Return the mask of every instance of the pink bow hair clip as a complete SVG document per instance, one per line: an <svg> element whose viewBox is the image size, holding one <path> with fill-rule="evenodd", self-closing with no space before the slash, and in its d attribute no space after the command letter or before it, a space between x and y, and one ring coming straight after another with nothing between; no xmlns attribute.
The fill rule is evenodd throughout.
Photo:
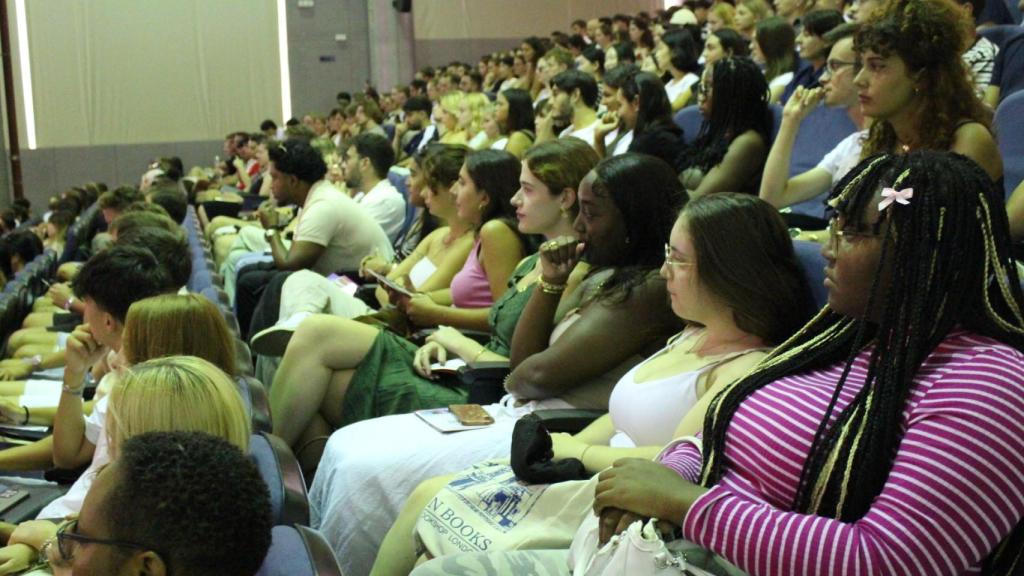
<svg viewBox="0 0 1024 576"><path fill-rule="evenodd" d="M885 209L895 202L899 204L906 205L910 203L910 200L913 196L913 188L907 188L900 190L896 190L893 188L884 188L882 192L883 199L878 203L878 211L886 210Z"/></svg>

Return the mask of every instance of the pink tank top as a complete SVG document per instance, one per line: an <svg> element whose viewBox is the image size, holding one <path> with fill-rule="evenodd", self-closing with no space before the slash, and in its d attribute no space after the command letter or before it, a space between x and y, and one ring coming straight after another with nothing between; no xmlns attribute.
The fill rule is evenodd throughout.
<svg viewBox="0 0 1024 576"><path fill-rule="evenodd" d="M453 305L458 308L488 308L494 303L488 279L479 261L480 240L478 237L463 267L453 278L450 285L450 289Z"/></svg>

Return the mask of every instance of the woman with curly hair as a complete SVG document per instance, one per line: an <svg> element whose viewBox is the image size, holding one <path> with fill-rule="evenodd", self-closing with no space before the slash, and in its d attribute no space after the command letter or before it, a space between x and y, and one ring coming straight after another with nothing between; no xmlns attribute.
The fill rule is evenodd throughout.
<svg viewBox="0 0 1024 576"><path fill-rule="evenodd" d="M948 0L908 0L896 6L872 8L875 18L866 24L861 24L854 36L853 52L842 56L846 49L833 50L830 61L835 68L825 77L827 90L798 88L787 102L773 152L767 162L762 197L781 207L809 200L828 191L839 180L838 175L865 157L882 152L899 154L922 149L948 150L968 156L982 166L994 181L1000 181L1003 173L1002 161L990 130L991 113L976 96L961 57L962 48L969 44L971 22L954 3ZM837 95L844 92L851 72L860 110L870 129L851 135L840 143L813 169L787 180L778 160L791 149L796 127L824 98L829 106ZM834 36L847 33L837 27L827 35L837 45L843 41ZM806 237L823 243L825 232L811 232Z"/></svg>
<svg viewBox="0 0 1024 576"><path fill-rule="evenodd" d="M990 129L991 113L977 97L961 56L970 43L972 23L952 0L906 0L895 5L864 27L855 38L855 48L861 59L855 81L863 114L875 120L869 131L860 156L864 158L882 152L904 153L920 149L948 150L966 155L980 164L995 182L1003 176L1002 162Z"/></svg>

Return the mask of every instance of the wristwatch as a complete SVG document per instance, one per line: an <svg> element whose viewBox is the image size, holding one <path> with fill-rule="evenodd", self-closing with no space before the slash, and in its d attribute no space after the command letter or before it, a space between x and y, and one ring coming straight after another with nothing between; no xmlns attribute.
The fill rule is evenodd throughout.
<svg viewBox="0 0 1024 576"><path fill-rule="evenodd" d="M276 235L277 235L278 229L276 228L269 228L265 230L264 235L265 239L269 241L270 240Z"/></svg>

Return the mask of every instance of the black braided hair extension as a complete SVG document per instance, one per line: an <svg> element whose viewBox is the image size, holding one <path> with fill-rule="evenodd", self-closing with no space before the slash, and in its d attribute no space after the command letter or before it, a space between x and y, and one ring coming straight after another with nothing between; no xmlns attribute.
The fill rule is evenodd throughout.
<svg viewBox="0 0 1024 576"><path fill-rule="evenodd" d="M768 85L759 67L748 57L741 56L722 59L714 65L712 76L712 102L710 118L705 119L693 143L682 152L675 166L679 172L694 166L706 172L722 161L733 139L749 130L756 130L768 144L771 140L772 117L768 107Z"/></svg>
<svg viewBox="0 0 1024 576"><path fill-rule="evenodd" d="M965 157L951 153L923 151L898 156L876 156L863 161L836 187L831 204L853 223L872 208L881 187L914 188L911 204L890 206L881 223L882 253L870 291L868 309L883 309L876 322L843 317L826 308L797 335L774 351L755 371L719 394L712 402L705 423L703 485L714 485L724 472L725 437L732 415L747 396L783 376L828 366L845 357L846 366L813 441L792 506L794 510L851 522L863 517L888 478L903 429L903 416L919 367L957 325L1024 351L1024 294L1009 252L1008 226L1001 196L982 169ZM1022 562L1024 522L986 559L985 574L1007 574ZM864 386L836 419L835 425L829 424L854 358L873 342Z"/></svg>

